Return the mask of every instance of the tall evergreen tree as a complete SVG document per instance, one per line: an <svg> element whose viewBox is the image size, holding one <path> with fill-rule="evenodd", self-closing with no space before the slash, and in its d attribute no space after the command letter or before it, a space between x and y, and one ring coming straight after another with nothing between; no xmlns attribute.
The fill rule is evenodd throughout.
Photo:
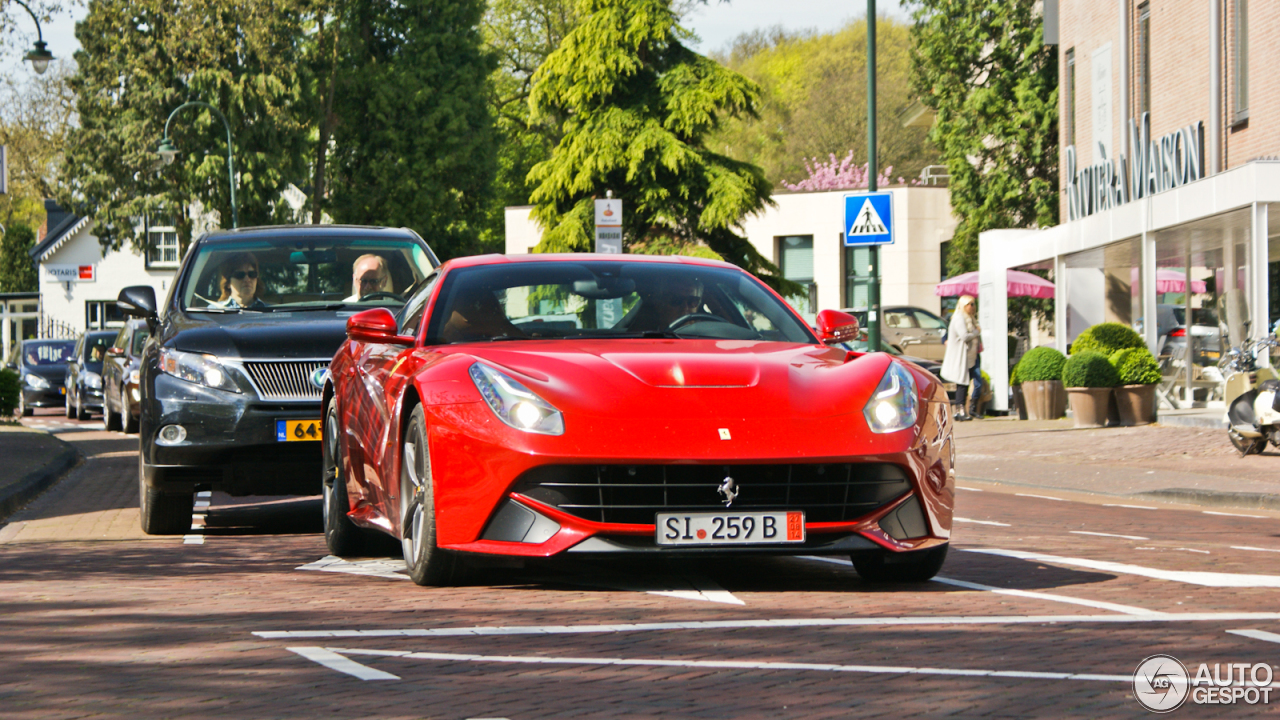
<svg viewBox="0 0 1280 720"><path fill-rule="evenodd" d="M193 201L218 212L225 228L231 221L226 135L222 121L205 109L187 109L174 120L170 137L182 152L172 166L158 166L156 149L171 111L192 99L218 107L229 121L234 151L240 224L265 224L284 213L278 197L288 183L304 179L308 126L299 73L299 14L292 0L263 3L252 0L91 0L87 16L76 28L82 50L76 53L78 72L72 79L81 126L70 134L66 155L66 183L58 195L64 206L96 220L95 231L105 246L115 248L135 238L142 217L161 213L177 222L183 241L189 238L188 208Z"/></svg>
<svg viewBox="0 0 1280 720"><path fill-rule="evenodd" d="M737 231L743 218L770 203L770 185L759 167L709 150L705 140L726 116L754 113L760 92L753 82L682 45L691 35L681 26L669 0L580 0L581 22L535 74L531 98L536 118L552 113L565 117L563 137L548 160L533 167L535 216L545 230L538 251L583 251L592 249L593 201L609 190L624 201L624 245L634 251L654 247L681 252L702 245L789 293L798 290Z"/></svg>
<svg viewBox="0 0 1280 720"><path fill-rule="evenodd" d="M950 176L951 205L960 220L948 252L948 273L952 275L977 269L979 232L990 229L1040 227L1056 224L1058 217L1058 91L1056 50L1043 44L1043 21L1036 0L909 0L913 7L915 51L913 84L923 103L937 113L931 137L943 154Z"/></svg>
<svg viewBox="0 0 1280 720"><path fill-rule="evenodd" d="M483 0L349 0L342 11L343 30L334 111L339 120L335 130L328 208L338 222L404 225L419 231L443 258L477 251L478 235L494 172L494 137L488 103L488 80L495 63L482 47L479 25L483 9Z"/></svg>
<svg viewBox="0 0 1280 720"><path fill-rule="evenodd" d="M38 290L38 278L33 261L28 252L35 246L35 235L31 228L22 224L15 224L8 227L0 238L0 292L6 293L17 292L33 292Z"/></svg>

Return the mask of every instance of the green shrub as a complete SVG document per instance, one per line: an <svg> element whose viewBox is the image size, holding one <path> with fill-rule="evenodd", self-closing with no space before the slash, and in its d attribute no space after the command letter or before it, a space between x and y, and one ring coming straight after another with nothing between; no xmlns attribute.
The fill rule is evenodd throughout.
<svg viewBox="0 0 1280 720"><path fill-rule="evenodd" d="M990 377L986 371L979 371L983 382L983 391L982 400L990 400L995 396Z"/></svg>
<svg viewBox="0 0 1280 720"><path fill-rule="evenodd" d="M1064 364L1062 379L1065 387L1075 387L1094 388L1113 387L1119 384L1120 378L1118 372L1105 355L1095 352L1086 351L1073 353Z"/></svg>
<svg viewBox="0 0 1280 720"><path fill-rule="evenodd" d="M1121 385L1147 385L1160 383L1162 376L1158 362L1145 347L1141 348L1129 348L1117 351L1109 357L1109 362L1116 367L1119 376Z"/></svg>
<svg viewBox="0 0 1280 720"><path fill-rule="evenodd" d="M20 378L17 372L7 369L0 369L0 417L8 418L13 415L19 403L19 394L21 390Z"/></svg>
<svg viewBox="0 0 1280 720"><path fill-rule="evenodd" d="M1119 350L1129 348L1146 348L1145 343L1139 334L1128 326L1118 323L1102 323L1090 327L1080 334L1072 344L1070 349L1073 355L1082 352L1096 352L1109 356Z"/></svg>
<svg viewBox="0 0 1280 720"><path fill-rule="evenodd" d="M1066 357L1055 349L1048 347L1037 347L1024 354L1013 370L1016 381L1011 380L1012 384L1041 381L1062 380L1063 376L1063 368L1066 362Z"/></svg>

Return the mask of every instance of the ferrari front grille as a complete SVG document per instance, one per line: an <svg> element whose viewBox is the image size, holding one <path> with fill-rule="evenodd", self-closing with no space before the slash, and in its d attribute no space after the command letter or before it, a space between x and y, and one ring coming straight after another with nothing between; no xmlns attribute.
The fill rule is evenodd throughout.
<svg viewBox="0 0 1280 720"><path fill-rule="evenodd" d="M911 490L906 474L899 466L883 463L836 463L828 464L722 465L557 465L534 468L523 475L513 490L583 519L606 523L653 524L657 512L700 512L725 510L726 481L732 478L733 510L804 510L807 522L845 522L864 516Z"/></svg>
<svg viewBox="0 0 1280 720"><path fill-rule="evenodd" d="M288 401L317 401L321 399L322 388L312 381L317 372L328 367L328 360L309 360L307 361L250 361L243 364L261 398L265 400Z"/></svg>

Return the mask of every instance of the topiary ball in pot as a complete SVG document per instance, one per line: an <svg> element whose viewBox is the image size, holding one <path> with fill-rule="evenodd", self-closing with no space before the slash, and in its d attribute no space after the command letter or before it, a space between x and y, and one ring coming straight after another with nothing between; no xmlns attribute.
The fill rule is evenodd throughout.
<svg viewBox="0 0 1280 720"><path fill-rule="evenodd" d="M1151 385L1158 384L1162 378L1160 367L1158 362L1145 347L1120 350L1110 356L1109 361L1116 367L1120 380L1119 385Z"/></svg>
<svg viewBox="0 0 1280 720"><path fill-rule="evenodd" d="M1096 352L1109 356L1119 350L1129 348L1145 348L1146 346L1140 335L1130 327L1119 323L1100 323L1087 329L1078 336L1071 346L1072 355L1084 352Z"/></svg>
<svg viewBox="0 0 1280 720"><path fill-rule="evenodd" d="M1067 360L1063 354L1051 347L1037 347L1025 353L1014 369L1014 375L1017 379L1017 383L1061 380L1064 366Z"/></svg>
<svg viewBox="0 0 1280 720"><path fill-rule="evenodd" d="M1067 360L1063 368L1062 381L1067 388L1107 388L1117 386L1120 381L1119 373L1109 361L1107 356L1097 352L1086 351L1073 353Z"/></svg>

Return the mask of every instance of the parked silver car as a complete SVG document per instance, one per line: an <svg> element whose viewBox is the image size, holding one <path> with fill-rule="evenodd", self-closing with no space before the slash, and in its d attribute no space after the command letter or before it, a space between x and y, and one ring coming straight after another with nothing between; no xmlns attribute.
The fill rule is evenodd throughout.
<svg viewBox="0 0 1280 720"><path fill-rule="evenodd" d="M944 338L947 326L945 322L935 314L922 308L911 306L886 306L881 309L881 336L883 340L899 348L906 354L940 362L945 357L945 347ZM867 311L846 309L842 311L856 316L861 326L866 327Z"/></svg>

